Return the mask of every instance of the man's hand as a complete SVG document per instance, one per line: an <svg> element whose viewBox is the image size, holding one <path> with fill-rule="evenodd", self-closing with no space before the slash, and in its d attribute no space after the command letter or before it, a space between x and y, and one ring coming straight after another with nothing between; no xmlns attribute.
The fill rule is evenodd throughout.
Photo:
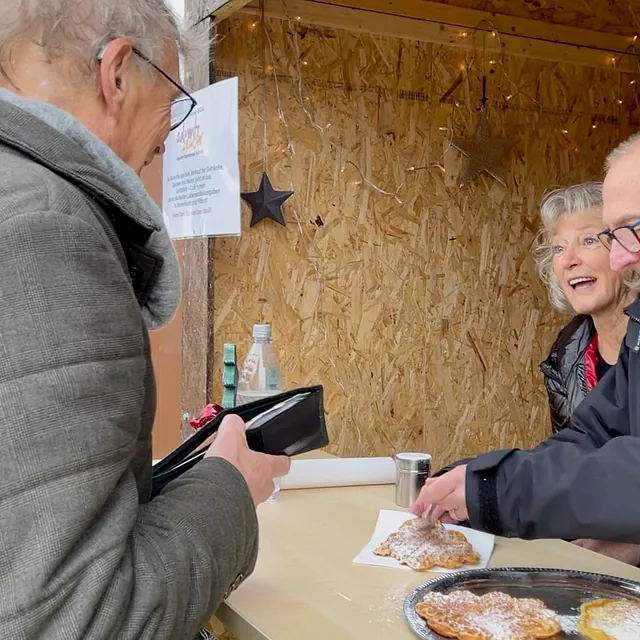
<svg viewBox="0 0 640 640"><path fill-rule="evenodd" d="M466 520L468 516L466 505L466 493L465 489L466 471L467 465L461 465L439 477L427 479L415 503L410 506L410 512L419 517L425 513L431 504L436 504L433 513L433 517L446 522L460 522Z"/></svg>
<svg viewBox="0 0 640 640"><path fill-rule="evenodd" d="M634 566L640 565L640 545L628 543L605 541L590 539L579 539L572 542L577 546L579 546Z"/></svg>
<svg viewBox="0 0 640 640"><path fill-rule="evenodd" d="M274 478L286 475L290 467L290 459L285 456L273 456L255 452L248 448L246 437L246 426L242 419L235 415L229 415L223 419L214 441L209 448L205 457L220 457L231 463L242 475L246 481L255 504L257 505L268 499L274 490Z"/></svg>

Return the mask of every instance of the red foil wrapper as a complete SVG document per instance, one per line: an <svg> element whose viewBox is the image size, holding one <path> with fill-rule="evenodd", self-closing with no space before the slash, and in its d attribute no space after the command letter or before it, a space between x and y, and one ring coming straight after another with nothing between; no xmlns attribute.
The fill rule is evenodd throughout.
<svg viewBox="0 0 640 640"><path fill-rule="evenodd" d="M216 404L209 404L204 407L201 412L199 416L190 420L190 425L197 431L223 411L223 409L220 405Z"/></svg>

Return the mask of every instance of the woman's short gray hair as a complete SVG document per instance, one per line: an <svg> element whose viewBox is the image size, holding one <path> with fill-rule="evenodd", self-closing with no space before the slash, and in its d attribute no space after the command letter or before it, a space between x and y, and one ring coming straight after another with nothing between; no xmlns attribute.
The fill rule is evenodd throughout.
<svg viewBox="0 0 640 640"><path fill-rule="evenodd" d="M560 217L577 213L582 213L591 209L602 209L602 182L587 182L585 183L557 189L547 194L543 199L540 206L541 228L536 239L534 255L540 277L547 287L551 304L559 311L563 313L574 313L553 270L553 245L552 240L557 222ZM623 276L623 285L629 288L637 289L640 283L640 276L632 272Z"/></svg>
<svg viewBox="0 0 640 640"><path fill-rule="evenodd" d="M181 55L186 55L186 42L178 20L167 0L0 0L0 69L10 60L11 46L18 41L27 39L38 43L49 58L65 55L73 55L89 73L94 70L99 52L112 40L120 37L129 40L132 45L157 64L161 64L169 45L175 45ZM147 71L150 65L142 65Z"/></svg>

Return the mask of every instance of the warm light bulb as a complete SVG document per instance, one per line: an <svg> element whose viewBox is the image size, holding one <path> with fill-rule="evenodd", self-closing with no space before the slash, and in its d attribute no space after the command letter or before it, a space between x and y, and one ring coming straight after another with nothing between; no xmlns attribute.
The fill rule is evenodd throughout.
<svg viewBox="0 0 640 640"><path fill-rule="evenodd" d="M460 37L465 38L467 37L467 32L461 32L460 35Z"/></svg>
<svg viewBox="0 0 640 640"><path fill-rule="evenodd" d="M466 67L464 63L460 63L459 66L460 71L464 71L466 68Z"/></svg>
<svg viewBox="0 0 640 640"><path fill-rule="evenodd" d="M495 60L490 60L489 63L491 65L497 64L497 61Z"/></svg>
<svg viewBox="0 0 640 640"><path fill-rule="evenodd" d="M611 58L611 64L615 64L616 62L616 58L617 57L613 56Z"/></svg>
<svg viewBox="0 0 640 640"><path fill-rule="evenodd" d="M273 66L272 64L268 64L265 66L265 70L268 72L271 72L273 70Z"/></svg>
<svg viewBox="0 0 640 640"><path fill-rule="evenodd" d="M630 85L634 85L636 84L636 80L631 80L630 83Z"/></svg>
<svg viewBox="0 0 640 640"><path fill-rule="evenodd" d="M306 66L308 65L308 61L303 61L303 65Z"/></svg>
<svg viewBox="0 0 640 640"><path fill-rule="evenodd" d="M561 133L565 134L566 135L568 134L568 130L564 129L560 131L562 132Z"/></svg>
<svg viewBox="0 0 640 640"><path fill-rule="evenodd" d="M592 124L591 128L594 129L598 128L597 127L597 126L596 124Z"/></svg>
<svg viewBox="0 0 640 640"><path fill-rule="evenodd" d="M491 34L493 38L494 37L497 35L497 34L495 30L492 30Z"/></svg>
<svg viewBox="0 0 640 640"><path fill-rule="evenodd" d="M449 129L446 127L442 126L438 128L440 129L438 130L442 131L446 131Z"/></svg>
<svg viewBox="0 0 640 640"><path fill-rule="evenodd" d="M408 168L408 171L415 171L415 167L413 166L412 166Z"/></svg>
<svg viewBox="0 0 640 640"><path fill-rule="evenodd" d="M618 98L617 102L620 106L621 105L623 104L623 100L619 99Z"/></svg>
<svg viewBox="0 0 640 640"><path fill-rule="evenodd" d="M296 20L300 21L301 20L301 16L296 16Z"/></svg>
<svg viewBox="0 0 640 640"><path fill-rule="evenodd" d="M506 100L511 100L513 96L513 94L508 95L506 96Z"/></svg>

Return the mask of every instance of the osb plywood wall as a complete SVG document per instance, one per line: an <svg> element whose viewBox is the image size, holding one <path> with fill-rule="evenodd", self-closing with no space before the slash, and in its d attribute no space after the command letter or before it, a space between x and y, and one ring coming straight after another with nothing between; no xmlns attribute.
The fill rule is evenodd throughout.
<svg viewBox="0 0 640 640"><path fill-rule="evenodd" d="M267 68L268 171L275 188L296 192L284 207L286 228L267 220L249 229L250 211L243 205L243 235L216 241L215 284L216 397L219 393L222 342L236 342L241 360L249 346L252 322L270 322L287 385L324 384L333 452L345 456L383 455L409 449L433 452L438 463L493 447L528 446L549 433L548 409L537 364L545 355L563 319L551 311L531 258L540 196L552 186L599 178L605 154L635 123L635 85L614 71L559 65L514 57L490 66L488 115L495 134L514 142L505 164L508 186L483 178L461 191L458 186L463 161L449 143L451 136L473 136L481 97L482 56L446 46L308 27L296 22L267 20L266 59L255 16L239 16L222 25L217 53L218 76L240 76L240 159L243 191L256 189L263 168L262 69Z"/></svg>

